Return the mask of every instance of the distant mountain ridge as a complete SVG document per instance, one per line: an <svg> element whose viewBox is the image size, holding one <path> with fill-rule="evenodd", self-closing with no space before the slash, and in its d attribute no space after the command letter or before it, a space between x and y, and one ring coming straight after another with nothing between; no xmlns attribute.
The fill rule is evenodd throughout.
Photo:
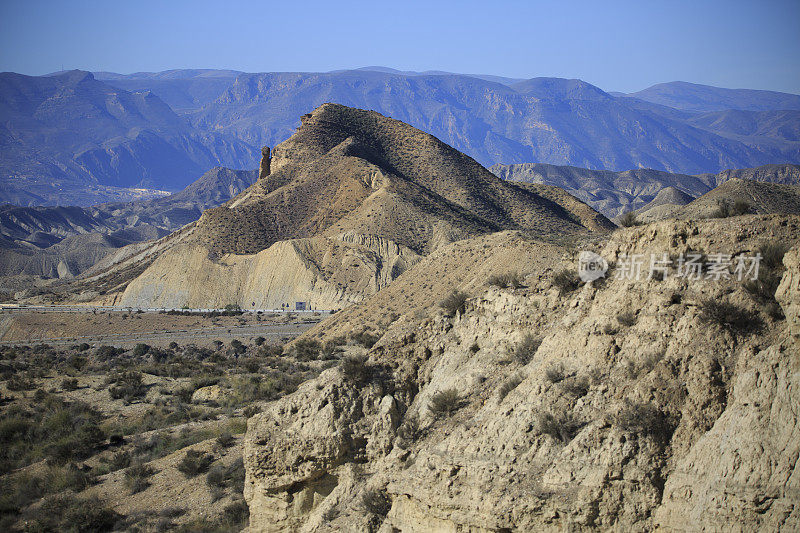
<svg viewBox="0 0 800 533"><path fill-rule="evenodd" d="M534 163L511 165L495 165L489 169L503 179L514 182L546 184L562 188L609 218L613 218L625 212L641 210L656 199L664 189L673 189L692 198L697 198L728 181L735 179L786 185L800 185L800 165L766 165L759 167L693 175L667 173L650 169L643 169L619 172L595 170L565 166L558 166Z"/></svg>
<svg viewBox="0 0 800 533"><path fill-rule="evenodd" d="M624 96L634 98L691 112L708 112L730 110L765 111L770 110L800 110L800 95L763 90L743 89L730 89L677 81L658 84L637 92L627 94Z"/></svg>
<svg viewBox="0 0 800 533"><path fill-rule="evenodd" d="M47 196L46 183L64 183L67 189L88 185L179 190L205 171L222 163L234 167L253 167L257 151L239 140L214 132L202 132L195 129L152 92L133 93L106 85L87 72L71 71L53 76L33 77L10 73L0 74L0 181L12 187L21 180L40 186ZM10 201L4 190L0 190L0 201Z"/></svg>
<svg viewBox="0 0 800 533"><path fill-rule="evenodd" d="M773 106L792 107L799 96L760 91L740 92L694 85L672 87L669 94L678 108L664 105L653 94L664 94L664 87L617 97L583 81L554 78L516 79L485 75L466 75L441 72L403 72L381 66L324 73L242 73L238 71L190 69L131 74L64 72L42 78L0 73L0 200L27 203L90 202L81 187L96 187L91 198L114 197L109 186L177 190L210 167L251 168L257 165L261 145L274 146L289 137L298 125L297 117L329 102L377 111L430 133L485 165L536 162L620 171L645 167L681 174L714 173L726 168L751 168L767 163L800 163L800 110L777 109ZM688 101L715 102L725 110L687 111ZM737 104L745 110L726 109Z"/></svg>
<svg viewBox="0 0 800 533"><path fill-rule="evenodd" d="M211 170L180 192L161 198L132 202L103 204L91 207L21 207L9 205L0 206L0 276L24 274L47 277L64 277L81 273L113 250L130 244L162 237L175 230L198 219L206 209L218 206L244 190L256 181L257 171L239 171L218 167Z"/></svg>

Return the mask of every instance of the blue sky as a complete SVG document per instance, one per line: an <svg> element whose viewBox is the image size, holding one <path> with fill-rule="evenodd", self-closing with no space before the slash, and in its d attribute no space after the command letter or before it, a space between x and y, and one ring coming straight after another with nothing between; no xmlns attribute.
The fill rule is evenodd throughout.
<svg viewBox="0 0 800 533"><path fill-rule="evenodd" d="M680 80L726 87L768 89L800 94L800 0L676 0L598 1L567 0L539 1L386 2L246 1L210 2L162 1L0 0L0 70L36 74L74 68L120 72L155 71L177 68L227 68L246 71L323 71L379 64L405 70L441 70L522 77L553 76L583 79L604 89L630 92L661 82Z"/></svg>

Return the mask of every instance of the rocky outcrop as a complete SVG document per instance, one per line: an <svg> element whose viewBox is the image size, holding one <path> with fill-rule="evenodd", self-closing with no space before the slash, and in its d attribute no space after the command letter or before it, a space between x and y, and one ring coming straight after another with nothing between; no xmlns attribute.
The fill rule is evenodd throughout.
<svg viewBox="0 0 800 533"><path fill-rule="evenodd" d="M270 147L264 146L262 149L262 156L259 169L259 174L258 178L261 179L265 178L270 175L270 166L271 162Z"/></svg>
<svg viewBox="0 0 800 533"><path fill-rule="evenodd" d="M464 312L449 318L439 311L423 317L406 316L394 322L369 354L367 362L330 369L249 421L245 457L247 472L246 495L251 511L251 531L416 531L709 530L794 530L800 527L798 492L800 381L797 350L790 345L796 313L798 246L784 259L787 269L777 294L787 320L748 294L737 280L689 280L672 275L664 279L605 279L564 294L553 282L552 271L531 272L523 289L484 289L468 300ZM743 219L660 223L615 232L601 251L610 264L620 264L622 254L683 253L691 249L749 255L765 241L800 242L800 217L750 217ZM713 302L728 302L749 319L737 326L707 318ZM435 406L442 391L455 391L450 414Z"/></svg>

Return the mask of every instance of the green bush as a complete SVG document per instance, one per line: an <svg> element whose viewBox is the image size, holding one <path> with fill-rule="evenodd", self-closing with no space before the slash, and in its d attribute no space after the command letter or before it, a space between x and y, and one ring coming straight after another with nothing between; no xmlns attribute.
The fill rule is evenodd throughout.
<svg viewBox="0 0 800 533"><path fill-rule="evenodd" d="M428 404L428 409L433 416L438 418L444 416L448 416L458 409L461 403L461 397L456 389L450 388L433 394Z"/></svg>
<svg viewBox="0 0 800 533"><path fill-rule="evenodd" d="M78 386L78 380L75 378L64 378L61 383L61 389L65 391L72 391L77 390Z"/></svg>
<svg viewBox="0 0 800 533"><path fill-rule="evenodd" d="M116 385L109 388L109 392L112 399L122 399L127 403L143 398L147 393L147 388L145 384L144 386L142 373L137 371L127 371L110 376L109 380Z"/></svg>
<svg viewBox="0 0 800 533"><path fill-rule="evenodd" d="M134 347L133 354L136 357L141 357L147 354L150 350L150 346L141 342Z"/></svg>
<svg viewBox="0 0 800 533"><path fill-rule="evenodd" d="M101 500L95 497L81 498L68 494L48 497L37 508L26 511L23 516L26 531L55 531L67 533L101 533L113 530L117 521L123 517L111 509Z"/></svg>
<svg viewBox="0 0 800 533"><path fill-rule="evenodd" d="M553 284L558 288L561 295L564 295L574 291L580 287L581 281L576 272L568 269L563 269L554 275L553 280Z"/></svg>
<svg viewBox="0 0 800 533"><path fill-rule="evenodd" d="M458 290L453 290L445 299L441 301L439 305L443 309L446 316L454 317L458 314L464 314L467 300L468 297L466 293Z"/></svg>

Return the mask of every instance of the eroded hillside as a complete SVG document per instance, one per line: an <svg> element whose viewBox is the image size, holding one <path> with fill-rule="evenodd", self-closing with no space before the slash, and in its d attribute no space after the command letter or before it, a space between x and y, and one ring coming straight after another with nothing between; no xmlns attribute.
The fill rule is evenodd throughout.
<svg viewBox="0 0 800 533"><path fill-rule="evenodd" d="M250 531L411 531L670 530L794 530L800 526L796 464L799 456L800 353L797 309L800 304L800 217L754 215L717 220L662 222L615 232L600 251L612 265L609 278L584 285L574 279L574 250L565 257L563 248L527 243L532 255L547 257L524 273L524 282L452 283L469 292L467 300L448 300L442 309L418 306L371 330L380 340L360 358L353 347L341 363L249 420L245 446L246 498L250 508ZM763 255L761 282L684 278L675 273L681 253ZM358 312L381 316L387 302L410 288L416 270L432 271L423 260L390 286L390 300L382 292L306 334L307 338L331 339L325 331ZM626 254L666 254L673 263L666 275L637 280L617 279ZM495 273L504 273L518 264L495 261ZM461 247L448 250L469 262Z"/></svg>

